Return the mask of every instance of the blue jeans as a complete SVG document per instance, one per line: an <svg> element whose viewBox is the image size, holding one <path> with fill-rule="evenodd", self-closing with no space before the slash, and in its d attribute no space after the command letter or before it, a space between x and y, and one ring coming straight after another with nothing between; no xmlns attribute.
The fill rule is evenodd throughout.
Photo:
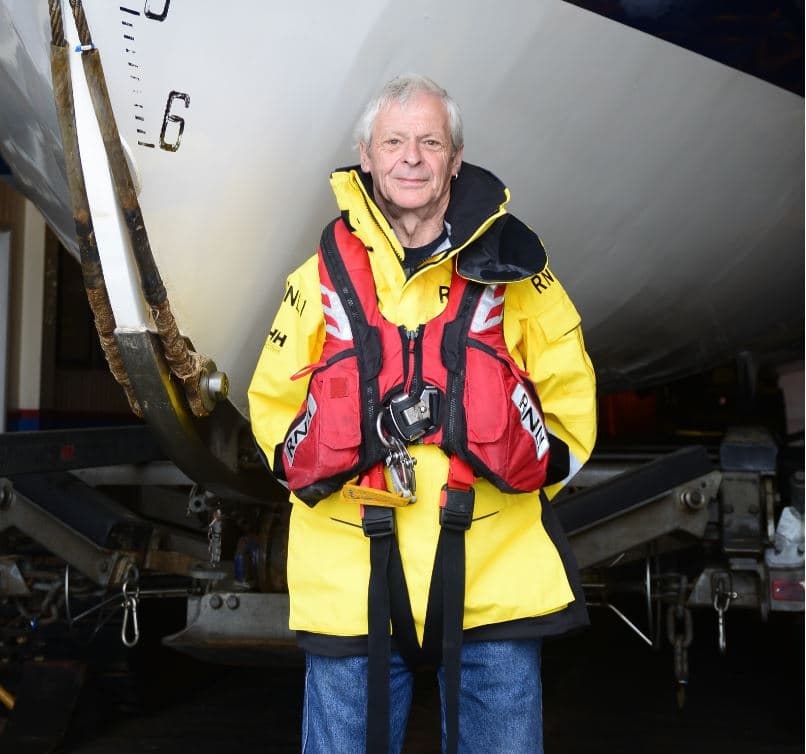
<svg viewBox="0 0 806 754"><path fill-rule="evenodd" d="M541 645L538 640L471 642L462 647L462 672L459 711L459 754L542 754L542 695L540 675ZM302 754L364 754L366 746L367 657L334 658L308 654L306 660L305 697L303 713ZM390 754L399 754L403 745L413 689L413 677L399 654L393 651L391 659L390 684ZM442 700L442 747L445 751L444 672L440 667L438 677Z"/></svg>

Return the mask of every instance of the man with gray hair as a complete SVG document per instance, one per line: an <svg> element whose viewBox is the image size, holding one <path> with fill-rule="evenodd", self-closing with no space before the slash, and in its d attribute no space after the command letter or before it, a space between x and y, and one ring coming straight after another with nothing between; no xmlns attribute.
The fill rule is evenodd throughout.
<svg viewBox="0 0 806 754"><path fill-rule="evenodd" d="M401 751L411 701L414 669L436 668L441 691L443 751L485 754L542 752L541 639L584 625L588 619L572 554L549 502L589 456L595 439L595 377L582 340L579 315L549 266L539 236L505 210L510 193L492 173L464 162L460 109L442 88L424 76L406 75L390 81L366 107L355 131L361 163L330 175L341 217L326 226L317 253L288 277L286 295L273 324L258 363L249 392L253 431L271 469L290 488L292 507L288 557L291 626L307 656L302 748L306 754Z"/></svg>

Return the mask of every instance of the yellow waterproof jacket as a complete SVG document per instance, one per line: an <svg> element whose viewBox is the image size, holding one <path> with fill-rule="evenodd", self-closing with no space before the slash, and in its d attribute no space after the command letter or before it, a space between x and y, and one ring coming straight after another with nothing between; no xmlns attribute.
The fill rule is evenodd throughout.
<svg viewBox="0 0 806 754"><path fill-rule="evenodd" d="M548 432L568 450L567 477L537 493L504 495L483 478L476 481L474 521L466 536L466 579L464 627L469 638L512 638L560 633L587 620L571 553L547 502L587 460L595 440L595 378L582 338L579 314L543 258L525 279L503 249L497 275L508 282L504 306L504 337L512 356L536 384ZM381 313L392 323L412 330L444 309L454 266L467 277L494 283L496 263L487 257L508 238L532 233L524 226L504 223L509 192L488 172L465 163L454 185L446 220L454 247L423 263L408 280L401 264L404 252L385 218L372 200L371 178L356 168L333 172L330 181L344 220L368 250ZM366 637L369 570L369 540L363 534L358 506L336 493L310 507L292 496L288 557L290 627L308 637ZM288 276L284 297L262 351L248 392L253 432L270 465L274 466L277 450L306 396L307 380L290 378L319 359L325 333L316 254ZM448 474L448 457L436 446L414 444L408 449L416 459L417 502L395 511L397 535L417 633L421 639L439 531L439 496ZM328 642L307 642L321 652ZM543 251L536 236L531 235L536 249Z"/></svg>

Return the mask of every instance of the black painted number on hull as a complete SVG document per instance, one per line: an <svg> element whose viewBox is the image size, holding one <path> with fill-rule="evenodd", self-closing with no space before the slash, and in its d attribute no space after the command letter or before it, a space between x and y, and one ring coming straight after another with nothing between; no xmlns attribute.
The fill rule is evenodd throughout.
<svg viewBox="0 0 806 754"><path fill-rule="evenodd" d="M150 0L146 0L144 8L144 14L148 18L162 22L167 16L170 4L170 0L162 0L162 10L157 11L152 10L152 4L155 6L159 5L160 0L153 2Z"/></svg>
<svg viewBox="0 0 806 754"><path fill-rule="evenodd" d="M189 108L190 98L188 94L176 91L171 91L166 104L164 117L160 135L160 147L166 151L175 152L179 149L180 144L185 125L185 120L181 116L174 115L171 111L176 100L180 100L184 102L184 107ZM177 124L177 130L172 135L173 141L166 141L166 134L170 122Z"/></svg>

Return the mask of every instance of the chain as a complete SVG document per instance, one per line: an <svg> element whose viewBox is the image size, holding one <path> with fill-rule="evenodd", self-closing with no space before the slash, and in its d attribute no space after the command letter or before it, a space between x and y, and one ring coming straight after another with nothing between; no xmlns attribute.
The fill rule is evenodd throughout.
<svg viewBox="0 0 806 754"><path fill-rule="evenodd" d="M678 705L681 709L685 700L685 689L689 680L688 650L693 640L693 622L691 610L685 606L687 587L687 580L686 576L681 576L679 582L677 600L676 604L668 607L666 617L667 636L673 647L674 655L674 669L677 686L677 699Z"/></svg>
<svg viewBox="0 0 806 754"><path fill-rule="evenodd" d="M221 558L222 550L223 511L218 507L214 512L208 528L208 541L209 563L212 566L218 566Z"/></svg>

